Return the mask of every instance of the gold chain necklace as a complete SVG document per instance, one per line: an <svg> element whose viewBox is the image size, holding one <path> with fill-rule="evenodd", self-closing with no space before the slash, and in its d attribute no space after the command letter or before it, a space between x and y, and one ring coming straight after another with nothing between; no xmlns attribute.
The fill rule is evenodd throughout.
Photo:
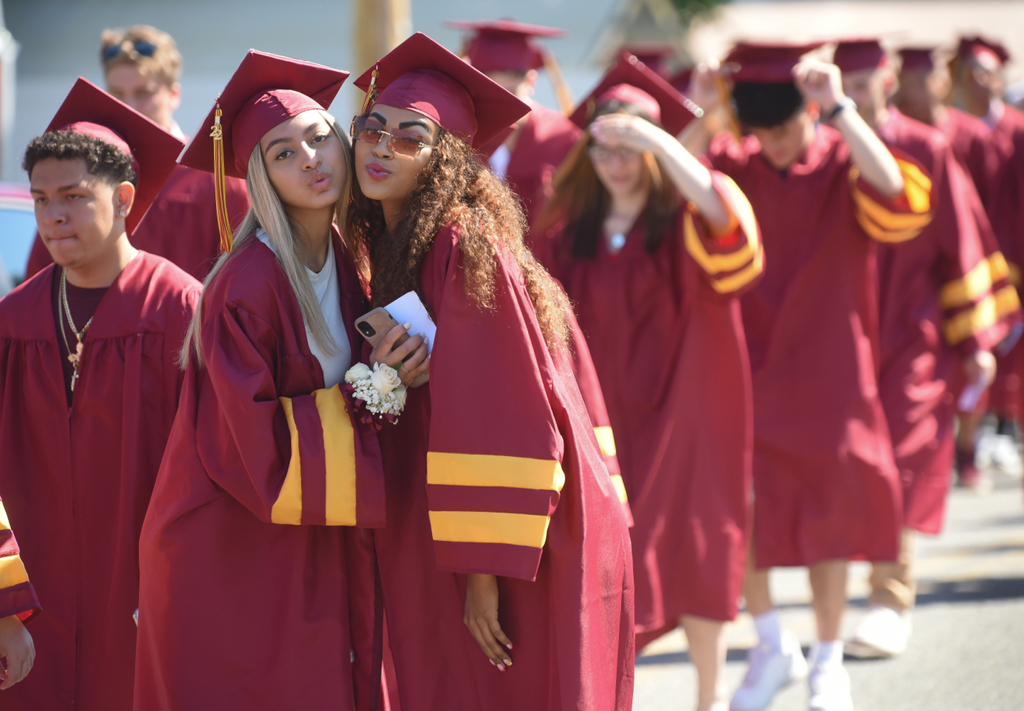
<svg viewBox="0 0 1024 711"><path fill-rule="evenodd" d="M76 380L79 376L78 370L84 349L84 340L86 333L92 322L93 317L89 318L80 332L75 326L67 297L66 269L62 269L60 293L63 309L60 313L67 318L68 325L75 334L77 341L75 352L71 352L64 327L63 318L60 319L60 329L68 354L67 358L73 367L73 371L70 389L74 392Z"/></svg>

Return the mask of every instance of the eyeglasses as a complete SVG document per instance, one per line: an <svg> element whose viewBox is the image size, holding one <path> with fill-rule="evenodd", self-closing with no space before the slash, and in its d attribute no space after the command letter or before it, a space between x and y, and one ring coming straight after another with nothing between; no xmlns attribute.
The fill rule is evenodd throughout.
<svg viewBox="0 0 1024 711"><path fill-rule="evenodd" d="M385 131L382 127L374 125L368 125L369 118L365 116L356 116L352 122L350 132L353 139L375 146L379 144L383 136L388 136L387 149L399 155L414 157L425 147L431 146L431 144L421 141L416 134Z"/></svg>
<svg viewBox="0 0 1024 711"><path fill-rule="evenodd" d="M614 157L622 161L630 160L639 155L639 152L627 147L622 146L618 146L614 148L599 144L595 144L588 147L587 151L592 161L599 162L605 162L609 161Z"/></svg>
<svg viewBox="0 0 1024 711"><path fill-rule="evenodd" d="M152 43L141 39L137 39L129 43L126 39L117 43L111 44L103 48L102 54L104 62L109 62L115 59L123 53L130 53L126 50L125 45L129 44L136 54L145 57L153 57L157 50L157 46Z"/></svg>

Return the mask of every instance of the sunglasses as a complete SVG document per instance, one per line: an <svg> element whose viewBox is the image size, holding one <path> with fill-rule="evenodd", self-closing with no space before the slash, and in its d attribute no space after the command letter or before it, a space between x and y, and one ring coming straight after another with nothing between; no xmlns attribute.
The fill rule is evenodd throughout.
<svg viewBox="0 0 1024 711"><path fill-rule="evenodd" d="M587 147L587 152L591 159L596 162L606 162L610 160L614 157L621 161L625 161L633 158L639 154L638 151L626 147L620 146L613 148L603 145L595 144Z"/></svg>
<svg viewBox="0 0 1024 711"><path fill-rule="evenodd" d="M137 39L130 43L136 54L145 57L153 57L157 49L156 45L145 40ZM115 59L123 53L129 53L125 48L127 41L123 39L121 42L108 45L103 50L103 58L105 62L109 62Z"/></svg>
<svg viewBox="0 0 1024 711"><path fill-rule="evenodd" d="M353 139L374 146L378 145L385 135L388 139L387 146L389 151L399 155L414 157L424 148L433 145L420 140L417 134L385 131L380 125L368 125L370 119L365 116L355 116L352 122L350 132Z"/></svg>

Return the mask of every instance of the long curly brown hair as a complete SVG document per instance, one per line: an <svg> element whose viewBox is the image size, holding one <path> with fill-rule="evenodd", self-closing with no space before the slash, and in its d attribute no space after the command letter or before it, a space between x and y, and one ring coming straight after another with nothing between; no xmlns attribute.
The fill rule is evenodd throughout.
<svg viewBox="0 0 1024 711"><path fill-rule="evenodd" d="M518 200L508 187L477 159L468 144L441 128L431 157L421 175L420 184L410 196L394 232L389 232L380 203L364 196L355 180L352 184L352 197L343 228L347 244L369 287L373 306L382 306L413 289L420 294L420 270L437 234L450 223L458 224L460 230L459 248L466 279L466 293L482 310L494 309L495 274L498 249L505 251L519 267L549 349L564 347L569 341L569 300L559 285L535 259L523 242L526 220Z"/></svg>

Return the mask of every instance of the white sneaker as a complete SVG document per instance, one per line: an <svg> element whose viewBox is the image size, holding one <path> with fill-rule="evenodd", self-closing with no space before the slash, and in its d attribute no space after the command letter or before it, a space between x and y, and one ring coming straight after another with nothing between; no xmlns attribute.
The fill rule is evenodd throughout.
<svg viewBox="0 0 1024 711"><path fill-rule="evenodd" d="M1022 465L1021 455L1015 439L1008 435L995 435L991 453L991 463L1003 472L1015 476L1020 476Z"/></svg>
<svg viewBox="0 0 1024 711"><path fill-rule="evenodd" d="M809 677L809 711L853 711L850 679L848 673L841 663L832 663L821 665L816 665L811 671Z"/></svg>
<svg viewBox="0 0 1024 711"><path fill-rule="evenodd" d="M851 656L864 659L893 657L901 654L905 651L911 630L909 613L901 613L891 608L883 606L872 606L860 621L851 640L844 646L844 651Z"/></svg>
<svg viewBox="0 0 1024 711"><path fill-rule="evenodd" d="M798 641L795 636L788 632L783 632L781 648L777 649L769 644L762 643L751 649L748 655L748 670L741 684L734 694L731 703L731 711L761 711L769 706L777 692L796 681L807 676L808 669Z"/></svg>

